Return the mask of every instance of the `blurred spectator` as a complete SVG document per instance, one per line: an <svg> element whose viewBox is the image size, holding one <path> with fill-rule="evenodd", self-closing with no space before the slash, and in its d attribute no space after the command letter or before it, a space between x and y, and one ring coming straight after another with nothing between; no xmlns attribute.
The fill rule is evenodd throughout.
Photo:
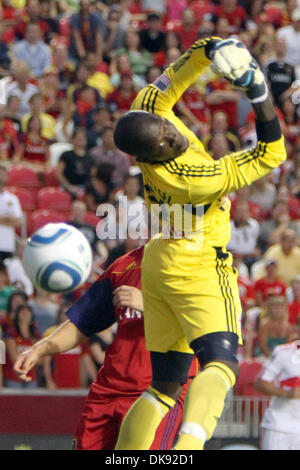
<svg viewBox="0 0 300 470"><path fill-rule="evenodd" d="M110 74L111 72L110 80L112 85L116 88L120 86L121 82L122 75L131 75L133 80L134 85L136 89L140 89L146 85L145 81L143 77L139 75L132 73L131 66L130 56L126 53L121 54L117 55L111 60L110 65Z"/></svg>
<svg viewBox="0 0 300 470"><path fill-rule="evenodd" d="M296 222L292 222L289 214L289 210L288 205L285 201L277 200L274 205L273 209L271 213L271 218L263 221L261 225L261 229L259 239L259 245L264 252L269 246L280 243L282 235L286 229L290 228L296 230L298 235L300 236L300 232Z"/></svg>
<svg viewBox="0 0 300 470"><path fill-rule="evenodd" d="M2 328L2 332L5 334L7 328L13 326L14 321L15 319L15 315L18 307L27 303L28 301L28 297L26 293L24 291L20 290L14 290L10 295L7 301L7 303L6 316L2 317L0 320L0 324Z"/></svg>
<svg viewBox="0 0 300 470"><path fill-rule="evenodd" d="M252 185L251 188L250 202L252 202L260 206L263 210L266 215L272 208L275 202L276 196L276 188L274 184L268 181L268 177L264 177L259 180Z"/></svg>
<svg viewBox="0 0 300 470"><path fill-rule="evenodd" d="M52 0L39 0L40 6L40 20L44 21L48 26L47 36L48 40L49 41L59 33L59 22L57 18L57 12L55 6L55 2Z"/></svg>
<svg viewBox="0 0 300 470"><path fill-rule="evenodd" d="M41 32L39 24L35 23L28 23L26 30L26 35L25 39L19 42L14 46L13 53L14 57L18 60L22 60L26 62L29 66L34 76L39 77L43 75L45 71L51 66L52 59L52 55L51 50L48 45L41 41Z"/></svg>
<svg viewBox="0 0 300 470"><path fill-rule="evenodd" d="M21 118L30 111L30 106L29 102L33 95L37 94L39 90L38 86L30 81L31 73L30 67L26 62L22 61L16 61L12 67L13 79L7 86L7 98L10 98L12 96L17 96L20 100L20 106L18 110L18 117Z"/></svg>
<svg viewBox="0 0 300 470"><path fill-rule="evenodd" d="M5 188L7 180L7 171L5 167L0 167L0 261L12 257L15 251L15 229L20 226L22 219L22 211L19 200L15 195L8 192Z"/></svg>
<svg viewBox="0 0 300 470"><path fill-rule="evenodd" d="M52 65L58 73L59 81L59 89L63 91L67 90L71 82L73 75L75 67L70 60L68 53L68 49L65 44L58 42L53 48Z"/></svg>
<svg viewBox="0 0 300 470"><path fill-rule="evenodd" d="M238 32L245 27L246 13L243 7L239 5L237 0L221 0L220 5L216 7L215 11L215 15L216 19L220 18L226 18L229 23L230 27L230 34L238 33Z"/></svg>
<svg viewBox="0 0 300 470"><path fill-rule="evenodd" d="M111 114L108 105L104 103L99 103L93 110L92 114L93 124L91 128L89 129L87 134L88 138L88 149L101 145L102 141L102 137L101 136L103 131L105 127L112 125Z"/></svg>
<svg viewBox="0 0 300 470"><path fill-rule="evenodd" d="M291 336L292 343L275 349L272 355L265 365L254 386L261 392L271 397L270 403L264 414L260 427L261 442L260 447L261 450L300 450L299 437L299 401L300 393L299 374L300 370L299 355L300 323L299 322L294 332Z"/></svg>
<svg viewBox="0 0 300 470"><path fill-rule="evenodd" d="M289 323L296 326L299 321L300 315L300 278L298 277L291 284L293 296L293 301L289 303L288 307L289 313Z"/></svg>
<svg viewBox="0 0 300 470"><path fill-rule="evenodd" d="M140 190L140 182L137 176L128 175L125 180L123 190L118 193L118 198L121 202L126 197L127 216L128 226L132 222L138 218L139 224L137 230L145 240L146 239L148 223L147 220L147 211L144 199L139 196Z"/></svg>
<svg viewBox="0 0 300 470"><path fill-rule="evenodd" d="M42 127L40 119L36 116L32 116L28 122L27 128L27 132L24 137L23 150L21 159L27 162L39 165L41 168L45 169L50 166L50 154L48 140L42 136Z"/></svg>
<svg viewBox="0 0 300 470"><path fill-rule="evenodd" d="M31 118L35 117L39 119L41 123L41 133L43 137L49 140L54 139L55 135L55 131L56 123L55 119L49 114L44 112L44 106L43 97L40 93L36 93L30 98L29 103L31 107L31 111L23 117L22 122L22 130L24 133L28 132L28 124Z"/></svg>
<svg viewBox="0 0 300 470"><path fill-rule="evenodd" d="M33 312L31 308L28 304L24 304L17 307L14 321L12 326L8 328L5 336L5 340L7 355L7 362L3 367L4 386L15 389L30 389L37 388L37 374L35 368L28 374L32 381L27 383L20 380L13 370L13 365L19 355L35 344L39 338L39 336L36 330L33 317Z"/></svg>
<svg viewBox="0 0 300 470"><path fill-rule="evenodd" d="M33 299L29 301L31 307L34 314L35 323L38 331L39 335L43 335L46 330L51 327L56 323L58 311L58 305L52 300L51 295L44 291L40 289L35 289L34 295Z"/></svg>
<svg viewBox="0 0 300 470"><path fill-rule="evenodd" d="M292 330L291 324L289 326L288 319L286 301L284 297L272 296L267 299L266 306L266 318L262 320L259 329L259 348L254 355L264 354L262 355L269 358L274 348L282 344L287 343Z"/></svg>
<svg viewBox="0 0 300 470"><path fill-rule="evenodd" d="M59 78L58 71L53 68L47 71L39 81L40 91L43 97L44 105L44 110L54 118L56 119L60 116L61 110L61 100L65 99L66 93L59 89Z"/></svg>
<svg viewBox="0 0 300 470"><path fill-rule="evenodd" d="M95 227L94 227L89 224L85 222L85 217L87 213L87 207L85 203L81 201L74 201L71 207L71 214L70 219L68 223L79 230L87 239L93 251L97 253L97 244L98 240Z"/></svg>
<svg viewBox="0 0 300 470"><path fill-rule="evenodd" d="M298 46L300 38L300 9L295 9L292 14L292 24L284 27L279 30L277 34L277 38L284 39L286 43L287 49L285 56L285 61L289 63L296 68L300 63L300 51Z"/></svg>
<svg viewBox="0 0 300 470"><path fill-rule="evenodd" d="M113 173L115 168L113 164L109 163L103 163L98 165L96 173L92 175L90 182L86 185L85 196L85 201L87 205L89 211L96 213L98 206L103 203L108 202L111 200L113 192L113 185L111 182Z"/></svg>
<svg viewBox="0 0 300 470"><path fill-rule="evenodd" d="M289 187L285 185L281 185L279 189L278 188L277 199L279 201L285 202L288 206L289 210L289 215L292 220L299 220L300 216L300 202L297 198L292 195L291 195Z"/></svg>
<svg viewBox="0 0 300 470"><path fill-rule="evenodd" d="M120 25L121 13L121 9L116 5L112 5L109 9L106 21L104 25L103 36L103 40L104 44L103 49L103 55L108 59L111 55L112 51L124 46L124 42L125 36L125 32Z"/></svg>
<svg viewBox="0 0 300 470"><path fill-rule="evenodd" d="M183 13L187 6L187 0L166 0L166 15L169 21L170 21L174 22L179 20L180 22Z"/></svg>
<svg viewBox="0 0 300 470"><path fill-rule="evenodd" d="M90 155L92 158L95 165L97 166L104 163L109 163L114 165L114 169L111 182L112 182L114 188L119 188L123 187L125 179L129 172L129 168L130 166L128 157L118 149L115 145L113 137L113 126L108 126L103 129L102 134L102 142L100 146L98 146L91 150Z"/></svg>
<svg viewBox="0 0 300 470"><path fill-rule="evenodd" d="M299 127L300 121L299 117L297 113L297 104L293 102L290 90L281 95L280 100L280 108L282 112L285 124L286 145L288 153L289 155L291 151L288 145L293 146L296 144L300 136L300 132Z"/></svg>
<svg viewBox="0 0 300 470"><path fill-rule="evenodd" d="M216 161L224 157L224 156L229 154L230 152L228 141L225 134L223 133L217 133L212 136L210 143L211 148L210 150L210 154L213 158Z"/></svg>
<svg viewBox="0 0 300 470"><path fill-rule="evenodd" d="M89 129L92 125L92 116L93 110L98 104L103 102L102 98L100 97L99 93L96 89L91 87L87 85L83 85L83 86L75 91L74 94L75 105L76 109L73 118L75 127L83 127Z"/></svg>
<svg viewBox="0 0 300 470"><path fill-rule="evenodd" d="M276 260L269 259L265 263L266 276L256 281L255 286L256 302L258 306L263 307L265 306L266 301L269 296L274 296L285 297L286 291L286 286L284 282L279 279L278 274L278 264Z"/></svg>
<svg viewBox="0 0 300 470"><path fill-rule="evenodd" d="M206 101L210 109L211 116L218 111L222 111L228 118L228 129L237 129L237 104L240 98L240 93L232 88L228 81L222 78L216 78L207 84L207 92Z"/></svg>
<svg viewBox="0 0 300 470"><path fill-rule="evenodd" d="M220 133L224 134L228 142L228 147L231 152L235 152L240 150L240 145L239 138L228 130L228 116L223 112L219 111L212 114L211 121L211 132L205 136L202 140L206 150L209 151L211 148L211 141L214 134Z"/></svg>
<svg viewBox="0 0 300 470"><path fill-rule="evenodd" d="M228 245L228 250L232 250L237 253L243 255L245 264L249 267L254 262L257 257L257 242L260 230L259 223L254 219L250 217L250 213L249 204L245 201L238 202L236 204L234 220L231 221L231 239Z"/></svg>
<svg viewBox="0 0 300 470"><path fill-rule="evenodd" d="M96 54L92 52L88 52L86 60L86 65L89 71L89 77L86 83L91 87L97 90L102 98L105 99L108 93L113 92L113 87L109 76L105 66L105 71L100 66Z"/></svg>
<svg viewBox="0 0 300 470"><path fill-rule="evenodd" d="M15 286L25 292L28 297L33 294L33 287L32 283L26 273L24 269L22 261L24 249L27 243L27 239L23 240L17 236L16 239L16 249L13 258L7 258L4 263L5 263L10 284Z"/></svg>
<svg viewBox="0 0 300 470"><path fill-rule="evenodd" d="M237 191L234 196L231 200L231 218L234 218L235 216L236 205L240 203L240 202L244 202L248 204L250 211L250 216L254 219L260 222L264 219L264 215L263 211L260 205L251 201L250 198L251 191L250 187L247 186Z"/></svg>
<svg viewBox="0 0 300 470"><path fill-rule="evenodd" d="M85 186L89 179L94 165L92 157L87 152L87 134L86 129L78 128L74 130L73 140L73 150L64 152L60 158L57 168L57 177L60 183L66 191L67 191L75 198L83 193Z"/></svg>
<svg viewBox="0 0 300 470"><path fill-rule="evenodd" d="M217 19L217 20L215 28L215 35L223 39L227 39L230 35L231 27L229 22L227 18L221 17Z"/></svg>
<svg viewBox="0 0 300 470"><path fill-rule="evenodd" d="M146 73L146 80L147 84L151 84L155 82L161 75L162 74L162 70L157 66L154 65L149 67Z"/></svg>
<svg viewBox="0 0 300 470"><path fill-rule="evenodd" d="M15 130L19 139L20 139L20 135L22 130L21 121L19 117L19 113L21 102L20 98L18 96L12 95L10 96L9 96L7 100L7 104L5 110L5 117L12 123Z"/></svg>
<svg viewBox="0 0 300 470"><path fill-rule="evenodd" d="M135 240L128 237L120 244L111 250L105 264L105 269L107 268L115 261L120 257L123 256L131 251L132 251L139 247L141 244L140 240Z"/></svg>
<svg viewBox="0 0 300 470"><path fill-rule="evenodd" d="M129 58L132 72L134 74L145 76L148 68L152 62L152 58L150 53L142 48L139 35L137 30L133 29L129 29L125 34L124 43L124 47L118 48L114 51L114 55L117 56L121 54L127 54Z"/></svg>
<svg viewBox="0 0 300 470"><path fill-rule="evenodd" d="M255 305L255 292L254 287L251 280L247 277L244 276L239 273L238 280L238 286L240 298L243 310L245 312L249 309Z"/></svg>
<svg viewBox="0 0 300 470"><path fill-rule="evenodd" d="M187 50L197 39L198 32L198 28L195 17L194 10L187 8L183 11L181 21L181 25L175 28L175 30L179 36L181 44L184 50Z"/></svg>
<svg viewBox="0 0 300 470"><path fill-rule="evenodd" d="M0 77L7 76L8 72L11 62L9 55L9 49L7 45L3 40L3 33L5 29L4 25L0 25Z"/></svg>
<svg viewBox="0 0 300 470"><path fill-rule="evenodd" d="M280 107L280 98L283 93L290 88L293 83L296 79L295 68L291 65L285 61L286 52L287 48L285 40L281 38L277 37L276 42L276 57L266 64L266 74L268 79L270 83L271 91L276 105Z"/></svg>
<svg viewBox="0 0 300 470"><path fill-rule="evenodd" d="M281 242L269 248L264 257L266 260L273 259L277 261L278 265L278 276L289 286L294 279L299 275L300 271L300 248L296 247L297 241L296 234L294 230L290 229L286 229L283 233L281 237Z"/></svg>
<svg viewBox="0 0 300 470"><path fill-rule="evenodd" d="M94 52L98 58L99 64L102 60L103 50L103 38L102 40L103 32L103 20L101 16L98 12L91 12L91 4L90 0L80 0L80 10L72 15L70 19L71 40L70 51L70 56L77 63L81 60L86 58L87 52Z"/></svg>
<svg viewBox="0 0 300 470"><path fill-rule="evenodd" d="M141 4L143 12L144 11L153 11L161 13L159 14L164 14L166 11L166 0L141 0Z"/></svg>
<svg viewBox="0 0 300 470"><path fill-rule="evenodd" d="M150 13L147 18L147 24L146 28L140 31L140 38L142 47L151 53L156 53L164 49L165 45L166 34L162 29L162 21L160 15L157 13Z"/></svg>
<svg viewBox="0 0 300 470"><path fill-rule="evenodd" d="M107 102L110 106L111 111L112 110L114 118L117 121L121 114L130 111L132 104L135 99L137 95L132 75L130 72L125 72L121 74L120 81L120 85L111 93L107 97Z"/></svg>
<svg viewBox="0 0 300 470"><path fill-rule="evenodd" d="M0 316L4 316L7 310L8 302L9 298L11 295L16 289L16 287L11 285L10 284L8 277L6 266L2 263L1 265L0 263Z"/></svg>
<svg viewBox="0 0 300 470"><path fill-rule="evenodd" d="M14 160L18 160L20 158L20 154L19 135L15 129L13 122L6 118L6 111L4 107L0 107L0 160L6 160L10 158Z"/></svg>

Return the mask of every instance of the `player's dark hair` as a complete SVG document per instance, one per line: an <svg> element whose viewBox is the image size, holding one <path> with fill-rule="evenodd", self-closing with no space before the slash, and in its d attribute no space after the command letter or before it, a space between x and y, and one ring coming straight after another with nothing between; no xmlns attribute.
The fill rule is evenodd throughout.
<svg viewBox="0 0 300 470"><path fill-rule="evenodd" d="M158 121L157 116L153 115L153 114L141 111L133 111L123 115L117 124L114 133L114 140L116 145L120 150L137 158L142 160L146 159L149 161L155 161L155 156L153 153L153 145L155 142L155 138L152 131L153 125Z"/></svg>

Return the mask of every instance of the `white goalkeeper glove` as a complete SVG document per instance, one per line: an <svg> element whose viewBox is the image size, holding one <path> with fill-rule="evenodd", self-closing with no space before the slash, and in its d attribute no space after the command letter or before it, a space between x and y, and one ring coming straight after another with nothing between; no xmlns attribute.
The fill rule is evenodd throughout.
<svg viewBox="0 0 300 470"><path fill-rule="evenodd" d="M210 53L210 55L212 62L212 69L216 74L221 75L231 83L236 88L242 90L253 104L262 102L266 100L268 96L268 87L263 74L258 64L243 44L239 41L235 39L230 39L226 40L223 40L215 44Z"/></svg>

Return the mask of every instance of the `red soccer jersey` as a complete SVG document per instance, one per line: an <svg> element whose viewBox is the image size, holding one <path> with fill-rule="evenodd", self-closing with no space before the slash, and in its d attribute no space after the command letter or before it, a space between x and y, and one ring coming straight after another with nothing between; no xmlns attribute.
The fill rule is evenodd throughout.
<svg viewBox="0 0 300 470"><path fill-rule="evenodd" d="M82 333L88 336L105 329L117 321L118 327L113 343L107 349L103 366L99 371L96 384L100 386L102 396L139 395L147 389L152 379L152 372L150 354L146 349L145 344L143 313L129 308L114 309L112 302L113 290L125 285L141 289L141 265L144 251L142 247L116 260L84 296L67 313L68 317ZM190 377L197 374L197 365L195 360L190 371Z"/></svg>
<svg viewBox="0 0 300 470"><path fill-rule="evenodd" d="M32 338L26 339L20 336L15 328L11 326L7 328L6 339L12 339L16 342L16 346L18 355L22 354L24 352L32 347L36 341ZM10 359L7 353L6 363L3 367L3 376L5 380L9 380L17 382L23 382L15 373L13 369L14 364ZM36 368L33 368L28 375L33 381L37 380Z"/></svg>
<svg viewBox="0 0 300 470"><path fill-rule="evenodd" d="M286 292L286 286L284 282L279 279L277 279L274 281L269 281L265 278L263 278L256 281L255 286L255 291L257 292L261 292L263 301L265 301L266 300L268 296L284 296Z"/></svg>
<svg viewBox="0 0 300 470"><path fill-rule="evenodd" d="M297 324L297 320L300 314L300 303L296 301L295 301L290 304L289 305L289 323L295 325Z"/></svg>

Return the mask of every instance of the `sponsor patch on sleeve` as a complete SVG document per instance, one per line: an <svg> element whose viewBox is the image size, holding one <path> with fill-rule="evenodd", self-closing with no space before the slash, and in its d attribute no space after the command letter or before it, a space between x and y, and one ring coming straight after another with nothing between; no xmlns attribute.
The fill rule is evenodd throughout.
<svg viewBox="0 0 300 470"><path fill-rule="evenodd" d="M155 81L153 85L161 91L164 92L171 86L171 81L167 75L163 74Z"/></svg>

